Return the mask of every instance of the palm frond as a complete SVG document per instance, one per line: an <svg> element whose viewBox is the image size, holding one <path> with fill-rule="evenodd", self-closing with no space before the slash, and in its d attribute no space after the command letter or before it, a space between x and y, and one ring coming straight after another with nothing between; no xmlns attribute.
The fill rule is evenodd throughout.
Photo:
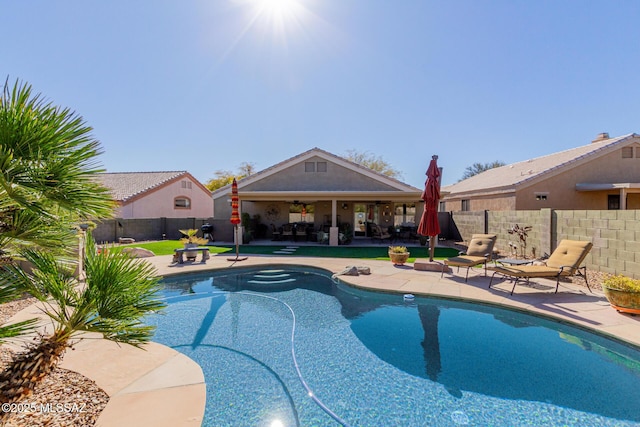
<svg viewBox="0 0 640 427"><path fill-rule="evenodd" d="M0 325L0 344L6 343L8 338L11 338L25 335L35 330L35 329L39 320L35 318L7 325Z"/></svg>

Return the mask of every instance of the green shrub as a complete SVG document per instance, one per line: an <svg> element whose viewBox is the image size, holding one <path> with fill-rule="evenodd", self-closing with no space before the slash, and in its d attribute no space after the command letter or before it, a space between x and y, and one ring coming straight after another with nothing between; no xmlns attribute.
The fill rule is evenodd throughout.
<svg viewBox="0 0 640 427"><path fill-rule="evenodd" d="M606 288L624 291L640 292L640 279L634 279L621 275L615 275L617 276L612 276L605 279L602 284Z"/></svg>
<svg viewBox="0 0 640 427"><path fill-rule="evenodd" d="M389 252L392 253L407 253L408 251L406 247L404 246L389 246Z"/></svg>

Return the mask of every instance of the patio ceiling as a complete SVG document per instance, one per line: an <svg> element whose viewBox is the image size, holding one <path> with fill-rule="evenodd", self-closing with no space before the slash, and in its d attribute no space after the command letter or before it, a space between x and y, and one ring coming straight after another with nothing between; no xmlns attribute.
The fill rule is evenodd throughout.
<svg viewBox="0 0 640 427"><path fill-rule="evenodd" d="M291 201L298 200L306 202L339 200L344 201L375 201L390 200L400 202L417 202L421 201L421 192L378 191L374 192L350 191L304 191L300 192L294 191L261 191L257 192L245 191L239 191L240 200L249 201Z"/></svg>

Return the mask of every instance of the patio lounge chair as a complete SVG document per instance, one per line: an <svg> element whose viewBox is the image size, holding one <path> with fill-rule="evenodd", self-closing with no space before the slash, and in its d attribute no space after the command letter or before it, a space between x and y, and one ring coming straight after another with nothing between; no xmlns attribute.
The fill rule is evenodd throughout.
<svg viewBox="0 0 640 427"><path fill-rule="evenodd" d="M561 240L557 247L546 261L545 265L503 266L497 266L488 268L494 271L489 284L490 289L494 276L498 273L514 279L514 284L510 294L512 295L516 285L520 279L524 279L528 282L530 278L556 278L556 294L558 290L560 278L572 276L576 274L582 277L591 293L591 290L586 277L586 266L579 267L593 246L591 242L568 240Z"/></svg>
<svg viewBox="0 0 640 427"><path fill-rule="evenodd" d="M492 259L493 250L497 237L496 235L490 234L473 234L466 253L462 252L458 256L450 258L444 260L441 276L442 277L447 266L455 266L459 268L464 266L467 270L465 280L466 283L468 279L468 273L470 268L479 265L484 264L485 272L485 277L487 274L487 262Z"/></svg>

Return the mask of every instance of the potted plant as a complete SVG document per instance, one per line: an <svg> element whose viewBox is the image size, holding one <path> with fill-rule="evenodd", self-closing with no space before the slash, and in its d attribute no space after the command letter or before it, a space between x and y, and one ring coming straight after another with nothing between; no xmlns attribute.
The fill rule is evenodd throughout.
<svg viewBox="0 0 640 427"><path fill-rule="evenodd" d="M185 230L179 230L184 237L180 239L180 242L184 244L184 249L194 248L208 243L208 239L202 238L197 236L198 229L187 229ZM196 251L185 251L184 256L189 260L195 260L197 253Z"/></svg>
<svg viewBox="0 0 640 427"><path fill-rule="evenodd" d="M406 262L410 255L410 254L405 246L389 246L388 253L389 257L394 265L402 265Z"/></svg>
<svg viewBox="0 0 640 427"><path fill-rule="evenodd" d="M640 279L634 279L621 275L617 275L606 278L603 282L602 286L605 296L613 308L620 312L625 312L635 314L640 314Z"/></svg>

